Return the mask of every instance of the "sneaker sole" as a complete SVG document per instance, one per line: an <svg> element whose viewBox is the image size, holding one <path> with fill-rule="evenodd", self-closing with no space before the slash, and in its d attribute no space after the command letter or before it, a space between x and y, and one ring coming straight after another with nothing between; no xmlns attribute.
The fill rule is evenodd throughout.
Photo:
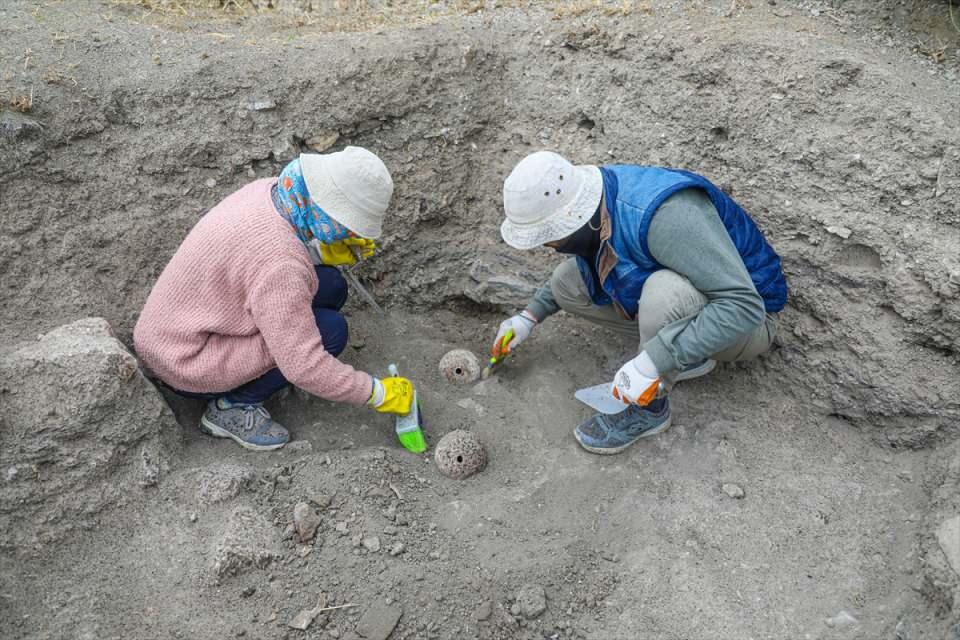
<svg viewBox="0 0 960 640"><path fill-rule="evenodd" d="M204 415L200 422L200 429L205 433L214 437L231 439L244 448L257 451L266 451L279 449L284 446L286 442L280 443L273 445L259 445L254 443L246 442L237 436L207 420Z"/></svg>
<svg viewBox="0 0 960 640"><path fill-rule="evenodd" d="M602 455L612 455L620 453L634 444L641 439L661 433L670 427L672 423L672 415L670 415L663 424L642 434L630 442L619 447L612 447L599 448L588 445L581 441L578 432L574 431L575 438L582 448L591 453Z"/></svg>
<svg viewBox="0 0 960 640"><path fill-rule="evenodd" d="M703 364L696 368L688 370L685 370L677 375L674 380L676 382L693 379L707 375L715 369L717 361L712 359L708 359Z"/></svg>

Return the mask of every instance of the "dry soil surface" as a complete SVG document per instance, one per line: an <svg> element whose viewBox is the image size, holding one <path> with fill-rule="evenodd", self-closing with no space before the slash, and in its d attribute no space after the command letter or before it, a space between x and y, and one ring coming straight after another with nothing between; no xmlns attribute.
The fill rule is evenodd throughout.
<svg viewBox="0 0 960 640"><path fill-rule="evenodd" d="M153 281L191 225L219 199L254 177L272 176L298 151L361 144L382 152L397 184L394 218L380 254L360 271L389 314L375 315L353 295L347 309L353 337L343 359L374 373L394 362L419 386L430 444L457 428L480 436L491 458L487 470L462 482L438 475L431 458L400 450L387 417L291 392L268 405L296 440L283 451L258 455L204 436L194 428L203 406L167 395L180 423L182 446L157 483L128 487L128 499L59 534L52 519L29 545L0 546L0 638L386 638L471 638L712 639L771 638L927 640L960 637L960 591L937 528L959 513L960 187L957 39L944 2L676 2L434 5L424 13L347 12L332 30L326 13L272 10L181 15L162 3L6 1L0 8L0 92L7 107L0 111L0 352L12 351L48 329L85 316L104 316L125 341ZM707 174L746 205L782 254L793 293L774 352L755 362L724 366L673 391L674 427L616 457L599 457L580 450L570 432L591 413L573 398L575 389L607 380L637 346L563 314L545 323L494 378L460 387L442 379L436 364L453 347L484 353L502 315L516 308L558 261L549 251L518 255L497 240L500 183L513 163L538 148L557 149L583 162L635 162L681 166ZM303 540L293 520L296 504L318 527ZM306 631L290 627L298 613L318 607ZM16 415L0 419L0 449L14 446L5 436ZM3 470L9 488L32 479Z"/></svg>

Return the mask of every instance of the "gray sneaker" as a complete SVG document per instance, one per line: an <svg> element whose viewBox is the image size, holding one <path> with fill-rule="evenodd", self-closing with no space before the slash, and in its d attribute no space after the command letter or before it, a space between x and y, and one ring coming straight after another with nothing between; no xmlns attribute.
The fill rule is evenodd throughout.
<svg viewBox="0 0 960 640"><path fill-rule="evenodd" d="M246 405L226 405L216 400L210 400L200 422L200 430L215 437L232 439L245 448L260 451L277 449L284 446L290 439L288 431L281 425L273 421L269 413L260 404Z"/></svg>
<svg viewBox="0 0 960 640"><path fill-rule="evenodd" d="M587 451L599 454L616 454L627 448L641 438L659 433L667 429L671 423L671 411L668 397L664 397L656 400L646 407L631 406L619 414L609 415L598 413L575 429L574 434L577 441Z"/></svg>

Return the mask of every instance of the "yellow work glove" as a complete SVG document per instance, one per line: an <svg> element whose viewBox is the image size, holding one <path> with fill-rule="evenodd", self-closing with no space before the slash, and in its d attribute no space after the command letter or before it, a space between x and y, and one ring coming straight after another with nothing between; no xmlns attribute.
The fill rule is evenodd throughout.
<svg viewBox="0 0 960 640"><path fill-rule="evenodd" d="M374 254L376 246L375 240L359 238L349 238L329 244L316 243L322 264L333 266L350 265L356 264L358 255L361 259L369 258Z"/></svg>
<svg viewBox="0 0 960 640"><path fill-rule="evenodd" d="M373 378L373 390L367 404L379 412L400 415L407 415L411 410L413 400L414 388L410 380L397 376L381 379Z"/></svg>

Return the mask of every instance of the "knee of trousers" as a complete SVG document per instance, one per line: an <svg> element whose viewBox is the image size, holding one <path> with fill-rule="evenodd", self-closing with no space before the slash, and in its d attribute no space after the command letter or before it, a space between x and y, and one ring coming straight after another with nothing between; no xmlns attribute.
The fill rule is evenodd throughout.
<svg viewBox="0 0 960 640"><path fill-rule="evenodd" d="M644 341L651 339L666 325L677 320L697 314L706 304L707 298L691 284L687 278L669 269L661 269L650 275L644 284L638 307L637 318L641 336Z"/></svg>
<svg viewBox="0 0 960 640"><path fill-rule="evenodd" d="M333 309L340 309L345 303L348 296L348 283L340 271L335 267L324 265L315 266L319 284L317 292L314 297L312 306Z"/></svg>
<svg viewBox="0 0 960 640"><path fill-rule="evenodd" d="M316 323L322 337L324 349L332 355L337 356L345 349L349 339L349 329L347 320L342 314L334 310L323 308L314 308Z"/></svg>
<svg viewBox="0 0 960 640"><path fill-rule="evenodd" d="M555 268L550 279L551 290L558 305L565 310L593 304L582 278L576 259L567 259Z"/></svg>

